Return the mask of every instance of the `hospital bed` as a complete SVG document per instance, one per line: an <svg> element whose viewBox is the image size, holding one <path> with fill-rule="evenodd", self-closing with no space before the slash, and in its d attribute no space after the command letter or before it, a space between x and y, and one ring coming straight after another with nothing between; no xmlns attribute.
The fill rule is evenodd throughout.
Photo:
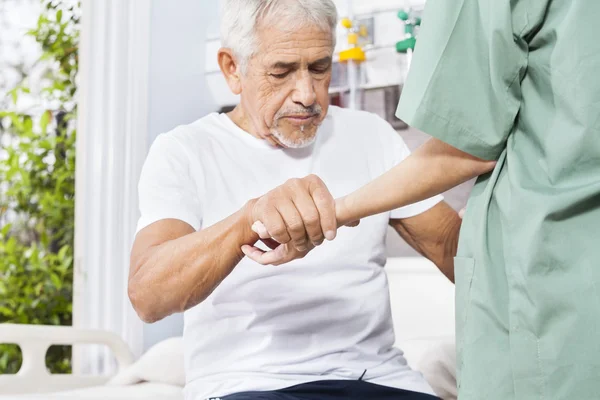
<svg viewBox="0 0 600 400"><path fill-rule="evenodd" d="M0 375L0 400L58 400L80 399L127 400L131 399L148 400L182 400L184 380L183 357L183 347L181 338L171 338L156 345L135 362L129 348L117 335L106 332L83 330L77 328L18 325L0 325L0 343L17 343L23 352L23 366L17 375ZM409 363L413 368L421 371L437 393L444 399L456 399L454 372L454 287L437 270L433 264L423 258L390 258L386 266L391 292L391 303L397 346L403 349ZM117 361L118 371L116 376L49 375L45 366L45 351L53 344L104 344L111 349Z"/></svg>

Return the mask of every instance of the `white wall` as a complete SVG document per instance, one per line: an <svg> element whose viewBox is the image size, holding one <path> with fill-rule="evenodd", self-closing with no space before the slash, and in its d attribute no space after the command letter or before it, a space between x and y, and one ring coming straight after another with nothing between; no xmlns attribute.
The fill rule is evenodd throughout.
<svg viewBox="0 0 600 400"><path fill-rule="evenodd" d="M216 19L218 14L218 0L179 0L175 2L168 0L152 0L152 28L150 70L150 136L152 140L160 133L173 129L176 125L189 123L215 110L216 106L207 90L204 74L205 54L205 44L210 21Z"/></svg>
<svg viewBox="0 0 600 400"><path fill-rule="evenodd" d="M153 141L159 133L168 131L181 124L186 124L218 109L207 88L204 75L205 55L205 45L208 29L214 32L213 21L217 19L218 11L218 0L152 0L152 15L151 22L152 30L150 60L149 105L149 144ZM181 334L183 327L183 315L176 315L154 324L144 326L144 345L145 349L163 339Z"/></svg>

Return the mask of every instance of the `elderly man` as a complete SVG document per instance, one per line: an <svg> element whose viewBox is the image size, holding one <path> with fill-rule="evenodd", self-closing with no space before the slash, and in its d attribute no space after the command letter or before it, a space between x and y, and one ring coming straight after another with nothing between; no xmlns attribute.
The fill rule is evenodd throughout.
<svg viewBox="0 0 600 400"><path fill-rule="evenodd" d="M338 230L334 198L354 191L408 157L410 151L390 125L372 114L329 107L328 89L335 41L336 9L331 0L227 0L222 15L223 48L219 51L219 63L231 90L241 96L241 102L230 114L213 114L156 138L145 164L139 185L141 217L132 253L129 289L130 300L144 321L153 322L177 312L185 312L186 399L197 400L218 396L224 399L433 399L433 392L420 373L411 370L394 342L387 282L384 270L386 228L389 223L416 249L435 262L447 277L453 280L453 261L461 219L438 197L362 220L358 227ZM269 254L252 247L260 240L252 228L254 221L264 221L273 239L263 240L271 249L284 242L286 257L274 252L278 264L300 258L282 267L267 266ZM327 248L314 246L337 237ZM244 257L245 252L260 263Z"/></svg>

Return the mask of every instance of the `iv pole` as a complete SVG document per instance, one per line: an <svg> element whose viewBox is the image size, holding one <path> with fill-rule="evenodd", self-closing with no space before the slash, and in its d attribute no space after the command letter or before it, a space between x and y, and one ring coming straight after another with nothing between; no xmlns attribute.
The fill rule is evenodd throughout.
<svg viewBox="0 0 600 400"><path fill-rule="evenodd" d="M360 64L366 61L366 55L359 43L361 37L367 37L367 29L364 25L356 26L356 21L353 20L354 14L352 0L347 0L348 10L348 17L342 19L341 25L348 30L347 39L349 47L345 50L341 51L339 55L339 59L340 63L347 63L347 79L349 98L347 107L351 109L357 109L357 98L359 90L360 68Z"/></svg>

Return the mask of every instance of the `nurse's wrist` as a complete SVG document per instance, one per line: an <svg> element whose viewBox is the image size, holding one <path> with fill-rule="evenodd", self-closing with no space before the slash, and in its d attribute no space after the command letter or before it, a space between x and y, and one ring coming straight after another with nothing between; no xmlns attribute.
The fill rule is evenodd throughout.
<svg viewBox="0 0 600 400"><path fill-rule="evenodd" d="M354 218L351 212L351 208L348 204L349 200L348 196L336 199L336 217L338 229L343 226L356 222L360 218Z"/></svg>

